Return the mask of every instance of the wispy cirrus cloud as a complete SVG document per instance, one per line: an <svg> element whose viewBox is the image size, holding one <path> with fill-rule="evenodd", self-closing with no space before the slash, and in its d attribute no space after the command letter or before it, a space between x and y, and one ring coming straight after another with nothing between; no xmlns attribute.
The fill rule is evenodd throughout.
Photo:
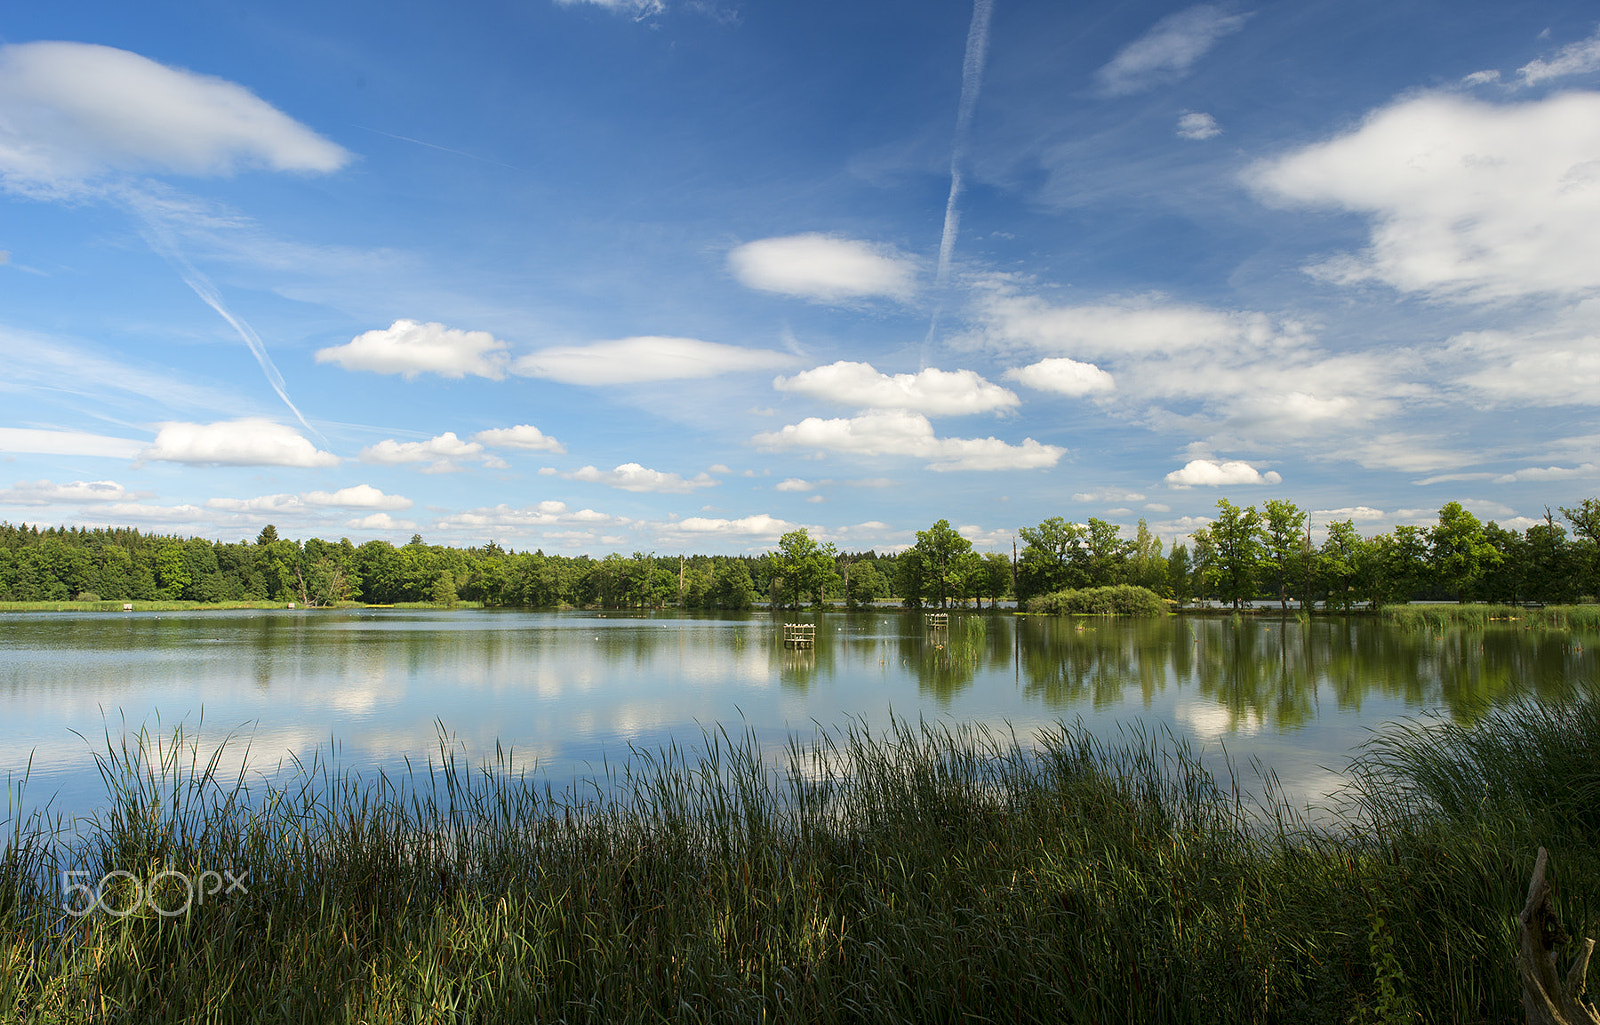
<svg viewBox="0 0 1600 1025"><path fill-rule="evenodd" d="M60 484L47 480L18 481L9 489L0 490L0 504L10 505L39 506L63 504L96 504L112 502L126 502L148 497L147 493L130 491L122 485L113 480L81 481Z"/></svg>
<svg viewBox="0 0 1600 1025"><path fill-rule="evenodd" d="M1094 74L1101 93L1108 96L1124 96L1148 91L1162 84L1179 79L1221 39L1243 28L1249 16L1230 12L1220 5L1202 4L1163 17L1145 33L1121 50Z"/></svg>

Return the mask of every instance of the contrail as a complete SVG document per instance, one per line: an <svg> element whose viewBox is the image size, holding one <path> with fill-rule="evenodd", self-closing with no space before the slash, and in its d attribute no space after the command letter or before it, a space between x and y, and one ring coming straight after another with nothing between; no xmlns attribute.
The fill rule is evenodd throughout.
<svg viewBox="0 0 1600 1025"><path fill-rule="evenodd" d="M987 48L988 33L993 7L993 0L975 0L963 63L963 75L951 161L951 184L947 201L936 272L936 304L924 348L933 340L942 306L943 294L948 281L960 220L958 201L963 185L962 167L967 155L970 126L981 87Z"/></svg>
<svg viewBox="0 0 1600 1025"><path fill-rule="evenodd" d="M271 359L261 338L248 323L231 312L222 301L221 295L209 279L192 265L177 247L166 228L158 223L147 211L138 210L147 227L143 234L148 244L175 268L184 282L207 304L233 327L253 354L273 390L307 430L325 442L325 438L307 420L288 395L284 379Z"/></svg>

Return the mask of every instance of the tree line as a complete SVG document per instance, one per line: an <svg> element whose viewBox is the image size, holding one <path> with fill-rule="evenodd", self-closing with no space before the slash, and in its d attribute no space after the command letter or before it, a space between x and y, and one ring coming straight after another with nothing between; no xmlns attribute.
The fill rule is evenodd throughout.
<svg viewBox="0 0 1600 1025"><path fill-rule="evenodd" d="M788 607L842 601L853 608L892 598L909 607L994 603L1084 588L1128 584L1147 588L1181 604L1200 597L1239 604L1264 598L1338 610L1424 598L1565 604L1600 592L1600 498L1562 509L1523 531L1482 523L1455 501L1443 506L1433 527L1405 525L1365 538L1350 519L1328 523L1326 540L1313 545L1306 511L1283 499L1241 508L1222 498L1212 522L1169 550L1141 519L1131 538L1117 525L1093 517L1080 524L1057 516L1018 530L1018 553L980 552L945 519L917 533L915 543L897 554L843 553L800 528L782 536L774 550L762 556L611 554L601 558L514 551L490 541L478 548L431 545L415 534L407 544L285 539L269 523L253 541L222 542L120 529L0 524L0 601L90 600L289 601L315 606L354 601L374 604L471 602L508 607L667 607L745 609L759 602Z"/></svg>

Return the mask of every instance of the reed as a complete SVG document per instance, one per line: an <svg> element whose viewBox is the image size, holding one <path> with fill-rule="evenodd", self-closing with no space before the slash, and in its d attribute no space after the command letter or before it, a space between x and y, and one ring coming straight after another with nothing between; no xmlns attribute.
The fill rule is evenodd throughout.
<svg viewBox="0 0 1600 1025"><path fill-rule="evenodd" d="M1469 604L1434 604L1430 605L1391 605L1382 607L1380 615L1399 624L1434 629L1456 626L1481 626L1494 623L1569 629L1600 630L1600 605L1555 605L1533 608L1511 605Z"/></svg>
<svg viewBox="0 0 1600 1025"><path fill-rule="evenodd" d="M750 735L709 728L696 746L637 752L593 779L559 792L504 751L477 765L442 734L437 757L399 776L338 770L331 750L268 786L230 773L182 732L105 742L106 811L75 832L13 809L0 879L0 1021L823 1021L1321 1022L1509 1020L1519 1004L1509 921L1539 841L1565 866L1562 918L1580 936L1600 922L1593 824L1568 818L1566 831L1537 836L1581 797L1528 818L1526 796L1569 782L1592 786L1578 745L1597 742L1593 706L1571 706L1542 719L1488 716L1476 728L1502 734L1499 747L1464 729L1435 744L1436 722L1412 724L1373 744L1352 780L1351 819L1315 829L1292 809L1221 785L1182 740L1135 730L1104 743L1079 726L1057 725L1030 742L979 727L896 721L879 732L858 721L767 751ZM136 881L170 911L183 895L173 874L244 873L246 884L166 917L132 899ZM62 910L61 870L116 876L102 909L78 918ZM1473 806L1456 770L1505 797ZM1546 739L1518 746L1514 738L1532 728Z"/></svg>

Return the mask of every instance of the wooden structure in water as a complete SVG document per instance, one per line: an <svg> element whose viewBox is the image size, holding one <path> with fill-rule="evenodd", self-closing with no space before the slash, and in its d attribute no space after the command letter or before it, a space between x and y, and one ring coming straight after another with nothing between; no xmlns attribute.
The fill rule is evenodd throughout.
<svg viewBox="0 0 1600 1025"><path fill-rule="evenodd" d="M949 614L945 612L925 614L927 626L931 629L947 628L949 625Z"/></svg>
<svg viewBox="0 0 1600 1025"><path fill-rule="evenodd" d="M794 623L785 623L783 643L785 648L807 649L815 647L816 624Z"/></svg>

